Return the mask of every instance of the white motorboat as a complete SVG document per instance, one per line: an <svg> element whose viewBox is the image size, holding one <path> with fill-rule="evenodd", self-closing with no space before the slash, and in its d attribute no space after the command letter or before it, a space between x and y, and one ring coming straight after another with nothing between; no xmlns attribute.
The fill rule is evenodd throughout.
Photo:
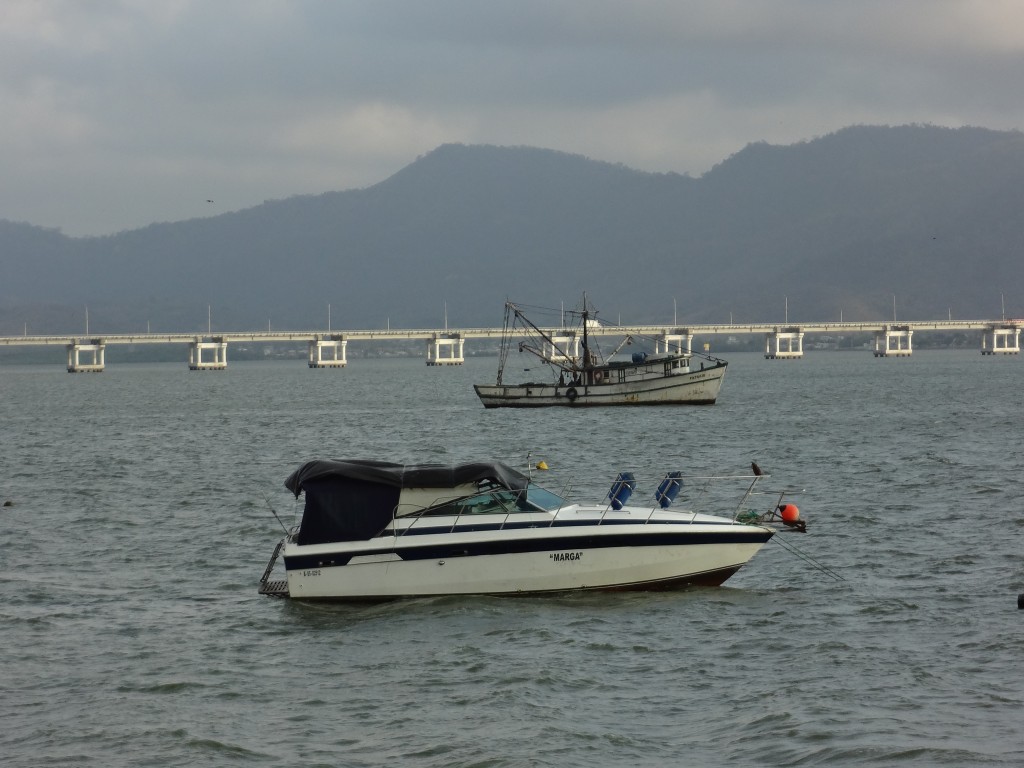
<svg viewBox="0 0 1024 768"><path fill-rule="evenodd" d="M762 475L755 465L754 474L714 479L742 482L741 499L729 517L671 508L687 481L676 471L665 475L642 504L628 503L638 484L632 473L620 473L603 502L575 503L534 483L530 477L498 461L455 465L405 465L382 462L316 460L301 466L284 483L297 497L306 494L301 519L279 543L260 583L260 594L311 600L370 600L447 595L515 595L590 590L656 590L698 585L719 585L747 563L779 529L803 530L795 505L782 503L783 490L766 513L746 508ZM284 579L274 573L279 556L284 566Z"/></svg>
<svg viewBox="0 0 1024 768"><path fill-rule="evenodd" d="M710 405L716 402L726 371L727 361L707 355L697 355L704 359L694 362L695 353L681 342L686 336L680 328L655 341L656 348L664 344L664 351L632 353L628 359L613 359L622 348L635 340L628 334L609 356L603 358L593 336L615 330L616 326L602 324L588 307L584 296L583 310L568 312L580 322L573 328L544 329L530 321L520 307L510 302L506 302L506 313L496 383L473 385L484 408L519 407L645 405ZM513 347L540 360L552 374L550 380L508 384L504 378L509 353Z"/></svg>

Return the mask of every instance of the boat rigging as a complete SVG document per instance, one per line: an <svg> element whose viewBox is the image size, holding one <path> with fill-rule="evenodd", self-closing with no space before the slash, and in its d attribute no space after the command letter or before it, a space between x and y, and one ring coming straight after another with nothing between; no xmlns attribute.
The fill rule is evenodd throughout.
<svg viewBox="0 0 1024 768"><path fill-rule="evenodd" d="M690 366L695 354L689 347L683 349L682 336L672 335L675 350L670 349L669 334L655 340L655 353L637 352L627 360L614 359L624 347L635 342L634 336L626 335L608 356L604 358L593 337L594 328L615 328L599 321L584 296L582 308L569 313L578 322L570 327L563 321L560 328L544 328L529 317L520 305L507 300L497 375L494 385L474 385L484 407L535 407L568 405L713 404L717 398L727 365L723 360L704 354L698 371ZM533 356L549 367L552 373L551 382L507 383L506 376L509 355L512 348ZM657 351L661 343L666 347L664 352Z"/></svg>

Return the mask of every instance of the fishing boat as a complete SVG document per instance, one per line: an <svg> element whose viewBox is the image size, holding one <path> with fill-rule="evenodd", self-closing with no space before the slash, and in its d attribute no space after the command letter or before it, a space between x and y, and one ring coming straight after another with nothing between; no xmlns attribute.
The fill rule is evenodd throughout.
<svg viewBox="0 0 1024 768"><path fill-rule="evenodd" d="M584 296L583 310L570 312L579 322L571 328L545 329L530 321L520 306L507 301L496 384L474 384L475 391L485 408L516 407L647 405L685 404L690 405L711 405L717 399L727 367L726 361L704 354L696 354L682 343L682 333L656 339L654 352L636 352L624 360L615 357L624 346L633 344L634 337L627 333L609 356L603 357L594 337L614 333L616 326L602 323L588 307ZM507 383L504 376L512 348L537 358L550 374L549 380L523 383Z"/></svg>
<svg viewBox="0 0 1024 768"><path fill-rule="evenodd" d="M689 481L678 471L668 472L644 492L632 472L620 472L604 498L590 503L575 502L541 486L527 474L499 462L406 465L364 460L315 460L302 465L284 483L297 499L305 496L299 524L286 528L260 581L260 594L308 600L378 601L398 598L452 595L520 595L595 590L652 590L722 584L753 557L778 530L803 530L804 524L795 505L783 502L782 490L765 512L749 508L757 483L766 476L754 465L755 474L713 478L739 484L740 500L728 517L683 508ZM283 579L275 570L283 560ZM644 494L643 502L628 503Z"/></svg>

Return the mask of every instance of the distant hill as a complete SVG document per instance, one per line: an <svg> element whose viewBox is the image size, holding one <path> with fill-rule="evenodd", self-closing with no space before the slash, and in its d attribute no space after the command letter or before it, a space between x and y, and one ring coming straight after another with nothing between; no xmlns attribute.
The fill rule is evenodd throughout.
<svg viewBox="0 0 1024 768"><path fill-rule="evenodd" d="M444 145L369 188L290 198L215 217L159 224L106 237L69 238L54 230L0 220L0 334L73 332L82 328L87 305L93 333L205 330L210 306L215 330L324 328L330 303L332 328L433 327L443 324L446 305L450 327L500 324L505 297L529 304L573 306L585 289L605 319L629 322L670 322L676 301L679 322L782 322L787 298L790 322L835 319L872 320L891 318L894 295L901 320L998 317L1003 293L1008 314L1024 315L1024 223L1024 134L972 128L854 126L818 139L789 146L752 144L699 177L642 172L557 151L523 147Z"/></svg>

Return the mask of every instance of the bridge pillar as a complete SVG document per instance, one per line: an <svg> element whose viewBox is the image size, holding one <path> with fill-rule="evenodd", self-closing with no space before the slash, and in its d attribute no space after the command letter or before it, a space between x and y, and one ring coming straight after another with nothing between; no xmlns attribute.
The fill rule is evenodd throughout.
<svg viewBox="0 0 1024 768"><path fill-rule="evenodd" d="M778 328L766 334L765 341L765 359L800 359L803 355L803 349L802 344L804 333L799 327L787 327L785 328Z"/></svg>
<svg viewBox="0 0 1024 768"><path fill-rule="evenodd" d="M692 355L692 342L693 334L689 329L679 328L665 329L660 335L655 337L655 354L659 354Z"/></svg>
<svg viewBox="0 0 1024 768"><path fill-rule="evenodd" d="M1009 323L1007 324L994 324L989 326L983 331L981 351L982 355L1007 354L1020 354L1020 333L1021 329L1019 325Z"/></svg>
<svg viewBox="0 0 1024 768"><path fill-rule="evenodd" d="M342 335L323 337L318 336L309 342L308 368L341 368L347 365L346 351L347 347L347 341ZM329 355L325 358L324 353L325 348L329 351Z"/></svg>
<svg viewBox="0 0 1024 768"><path fill-rule="evenodd" d="M464 340L459 333L443 334L435 334L432 339L427 339L427 357L426 362L428 366L451 365L460 365L464 363Z"/></svg>
<svg viewBox="0 0 1024 768"><path fill-rule="evenodd" d="M545 358L554 362L564 363L580 359L580 339L575 330L568 330L564 329L550 337L551 341L545 341L543 345L543 353Z"/></svg>
<svg viewBox="0 0 1024 768"><path fill-rule="evenodd" d="M66 346L67 352L67 369L68 373L87 372L103 372L105 365L105 342L101 339L91 339L84 342L74 339ZM81 353L88 353L91 357L91 362L82 362Z"/></svg>
<svg viewBox="0 0 1024 768"><path fill-rule="evenodd" d="M197 338L189 344L189 370L224 370L227 366L226 352L227 344L222 337L214 337L209 341L205 341L201 338ZM212 352L212 359L203 359L203 351Z"/></svg>
<svg viewBox="0 0 1024 768"><path fill-rule="evenodd" d="M879 331L874 331L874 357L882 357L910 356L912 352L912 337L914 332L908 325L894 326L885 326Z"/></svg>

